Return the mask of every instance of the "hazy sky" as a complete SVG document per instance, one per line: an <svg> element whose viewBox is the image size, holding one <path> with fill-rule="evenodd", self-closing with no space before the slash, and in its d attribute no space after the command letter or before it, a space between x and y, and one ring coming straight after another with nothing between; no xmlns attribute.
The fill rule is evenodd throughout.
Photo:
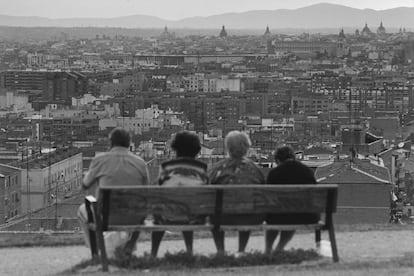
<svg viewBox="0 0 414 276"><path fill-rule="evenodd" d="M185 17L198 16L205 16L230 12L241 12L251 10L271 10L284 8L289 9L293 9L310 5L322 2L326 2L340 4L361 9L368 8L379 10L403 6L410 7L414 7L414 0L304 0L0 0L0 14L11 15L30 16L28 15L56 18L81 17L114 17L126 15L141 14L157 16L166 19L180 19Z"/></svg>

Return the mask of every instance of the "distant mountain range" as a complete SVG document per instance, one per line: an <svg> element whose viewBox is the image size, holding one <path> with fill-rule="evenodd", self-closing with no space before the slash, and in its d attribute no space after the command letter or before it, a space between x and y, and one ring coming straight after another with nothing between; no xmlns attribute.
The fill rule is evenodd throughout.
<svg viewBox="0 0 414 276"><path fill-rule="evenodd" d="M228 13L217 15L202 17L199 16L186 18L179 20L167 20L152 16L142 15L134 15L121 17L107 18L75 18L53 19L42 17L31 17L0 15L0 25L5 26L38 27L110 27L133 28L162 28L167 25L170 28L211 29L219 29L223 24L228 29L265 29L267 25L272 29L295 28L304 29L338 28L344 27L349 28L362 28L366 22L373 32L374 32L382 20L385 27L414 29L414 7L402 7L384 10L362 9L352 8L340 5L322 3L292 10L283 9L273 10L258 10L239 13Z"/></svg>

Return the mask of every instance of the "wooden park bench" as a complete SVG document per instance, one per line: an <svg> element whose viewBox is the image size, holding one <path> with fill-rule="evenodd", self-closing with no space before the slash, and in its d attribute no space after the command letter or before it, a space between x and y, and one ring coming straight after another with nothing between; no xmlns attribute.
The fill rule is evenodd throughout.
<svg viewBox="0 0 414 276"><path fill-rule="evenodd" d="M321 230L328 230L334 263L339 261L337 249L332 215L336 211L337 195L337 185L209 185L198 187L131 186L130 186L115 186L100 188L98 201L86 197L86 207L91 219L91 209L97 214L95 221L90 220L89 224L92 256L99 253L104 272L108 270L108 263L103 235L103 231L196 231L205 230L209 231L252 230L289 230L310 229L315 231L315 241L319 242L321 238ZM294 216L298 213L318 213L324 215L319 223L312 224L286 225L269 225L262 223L255 225L226 225L226 221L221 220L222 216L237 214L252 215L275 214L288 214ZM143 221L148 215L177 218L177 223L165 225L144 225ZM199 216L214 216L214 224L188 224L189 218Z"/></svg>

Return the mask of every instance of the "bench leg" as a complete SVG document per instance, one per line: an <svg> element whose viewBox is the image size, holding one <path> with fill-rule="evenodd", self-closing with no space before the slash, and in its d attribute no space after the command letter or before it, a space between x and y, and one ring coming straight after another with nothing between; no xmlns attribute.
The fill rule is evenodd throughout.
<svg viewBox="0 0 414 276"><path fill-rule="evenodd" d="M140 234L140 232L136 231L134 233L133 231L130 238L127 242L124 247L124 251L126 255L131 256L136 247L136 244Z"/></svg>
<svg viewBox="0 0 414 276"><path fill-rule="evenodd" d="M155 258L156 257L157 257L158 250L161 242L164 235L165 231L153 231L151 235L151 256Z"/></svg>
<svg viewBox="0 0 414 276"><path fill-rule="evenodd" d="M329 224L329 234L332 251L332 255L334 263L335 262L339 262L339 258L337 248L336 240L335 236L334 227L332 221Z"/></svg>
<svg viewBox="0 0 414 276"><path fill-rule="evenodd" d="M225 235L224 231L216 230L212 230L213 237L214 241L217 251L218 254L224 254L225 250L225 245L224 241Z"/></svg>
<svg viewBox="0 0 414 276"><path fill-rule="evenodd" d="M238 252L244 252L249 240L250 234L252 232L248 231L239 231L238 236L239 234L239 239Z"/></svg>
<svg viewBox="0 0 414 276"><path fill-rule="evenodd" d="M96 232L92 230L88 230L89 236L89 241L90 247L92 258L92 259L98 256L98 252L97 245L96 240L97 242L96 236Z"/></svg>
<svg viewBox="0 0 414 276"><path fill-rule="evenodd" d="M193 254L193 231L184 231L182 232L186 248L187 253L191 255Z"/></svg>
<svg viewBox="0 0 414 276"><path fill-rule="evenodd" d="M281 231L280 234L280 238L278 243L275 249L275 251L280 251L284 250L286 246L293 237L295 233L295 231Z"/></svg>
<svg viewBox="0 0 414 276"><path fill-rule="evenodd" d="M270 255L272 252L274 242L276 239L279 233L279 231L277 230L269 230L265 231L265 254Z"/></svg>
<svg viewBox="0 0 414 276"><path fill-rule="evenodd" d="M91 251L91 255L92 259L96 258L98 256L98 252L96 240L96 234L95 230L90 229L90 224L94 224L94 217L91 204L90 202L86 200L86 203L82 204L79 208L77 214L80 227L83 231L85 236L85 241L86 243L89 247Z"/></svg>
<svg viewBox="0 0 414 276"><path fill-rule="evenodd" d="M316 230L315 231L315 243L318 244L321 240L321 231L322 230L318 229Z"/></svg>
<svg viewBox="0 0 414 276"><path fill-rule="evenodd" d="M103 270L105 272L109 271L108 270L108 261L106 252L104 239L103 234L104 233L100 230L98 230L96 231L98 246L99 246L100 256L101 261Z"/></svg>

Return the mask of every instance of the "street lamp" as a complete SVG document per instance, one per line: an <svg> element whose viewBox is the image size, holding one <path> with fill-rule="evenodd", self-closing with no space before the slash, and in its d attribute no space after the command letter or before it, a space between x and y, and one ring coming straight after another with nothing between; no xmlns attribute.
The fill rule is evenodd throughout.
<svg viewBox="0 0 414 276"><path fill-rule="evenodd" d="M221 134L222 138L223 154L224 157L225 155L225 137L226 121L225 117L220 116L217 120L221 122L222 124L222 130Z"/></svg>
<svg viewBox="0 0 414 276"><path fill-rule="evenodd" d="M62 172L56 183L55 192L56 203L55 206L55 227L57 230L58 220L58 203L59 197L58 199L59 193L58 195L59 189L59 182L63 180L63 185L65 182L65 176L63 172Z"/></svg>

